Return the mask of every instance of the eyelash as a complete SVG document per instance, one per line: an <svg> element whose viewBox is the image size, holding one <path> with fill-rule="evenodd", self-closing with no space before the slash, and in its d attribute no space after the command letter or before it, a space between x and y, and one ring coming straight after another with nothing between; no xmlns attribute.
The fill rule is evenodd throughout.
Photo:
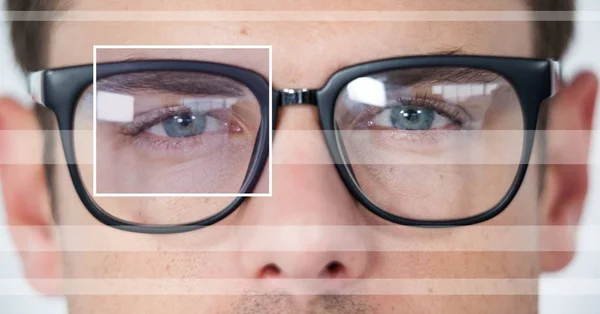
<svg viewBox="0 0 600 314"><path fill-rule="evenodd" d="M141 114L136 117L133 122L122 126L121 133L131 136L136 136L138 135L147 129L155 125L164 121L170 117L179 114L188 113L190 108L186 108L178 106L172 106L154 110L152 110Z"/></svg>
<svg viewBox="0 0 600 314"><path fill-rule="evenodd" d="M135 117L134 121L125 125L119 126L118 132L124 136L123 140L129 143L144 149L148 149L152 154L164 154L181 153L188 154L192 153L201 147L205 147L202 152L210 151L209 147L214 147L216 144L214 140L201 136L193 136L185 138L164 138L145 132L150 128L176 115L190 113L192 110L188 107L178 105L153 110L139 114ZM230 132L246 132L247 127L243 119L237 117L235 113L231 112L227 112L222 115L228 115L228 119L221 116L214 112L207 111L203 113L221 121L227 121L226 123L234 122L227 126L233 130Z"/></svg>
<svg viewBox="0 0 600 314"><path fill-rule="evenodd" d="M468 112L458 105L444 103L440 101L429 99L426 96L424 97L399 98L393 103L382 108L369 106L361 113L354 120L353 126L360 128L371 128L370 122L373 117L385 110L389 110L400 105L423 107L432 109L437 113L449 119L460 127L464 127L468 122L472 120L472 116Z"/></svg>
<svg viewBox="0 0 600 314"><path fill-rule="evenodd" d="M441 115L462 126L468 121L465 120L471 119L470 115L459 106L455 104L450 104L435 100L426 98L426 97L406 98L398 100L402 105L406 105L420 107L426 107L432 109L437 113Z"/></svg>
<svg viewBox="0 0 600 314"><path fill-rule="evenodd" d="M138 115L135 121L126 125L122 126L121 131L122 134L134 137L145 131L151 127L163 122L171 117L192 112L191 108L179 106L172 106L154 110ZM235 132L242 132L245 128L236 120L236 125L232 126ZM223 120L213 113L207 111L203 113L216 119Z"/></svg>

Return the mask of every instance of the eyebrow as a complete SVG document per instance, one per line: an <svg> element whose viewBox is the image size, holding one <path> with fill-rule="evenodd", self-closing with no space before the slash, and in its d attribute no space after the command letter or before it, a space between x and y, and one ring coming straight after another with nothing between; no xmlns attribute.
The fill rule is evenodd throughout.
<svg viewBox="0 0 600 314"><path fill-rule="evenodd" d="M431 68L397 70L383 74L376 75L373 77L383 79L387 84L402 85L409 85L440 84L444 83L465 84L469 83L474 84L484 84L498 81L501 77L499 74L485 70L479 69L460 67L433 67Z"/></svg>
<svg viewBox="0 0 600 314"><path fill-rule="evenodd" d="M157 71L153 72L142 72L121 74L98 80L97 85L97 90L119 93L133 93L144 91L160 92L184 96L209 96L240 97L246 95L247 88L241 83L225 77L197 72ZM403 70L399 70L375 76L385 76L386 83L401 85L413 85L435 83L489 83L497 80L500 75L484 70L465 68L447 68L430 68ZM463 48L439 50L423 55L468 55L469 53ZM151 60L151 58L135 56L122 61Z"/></svg>
<svg viewBox="0 0 600 314"><path fill-rule="evenodd" d="M427 68L404 70L397 70L397 72L388 72L386 80L388 83L400 85L416 85L433 84L452 83L456 84L475 83L483 84L494 82L502 78L499 74L485 70L472 68L460 67L433 67ZM467 55L471 54L466 47L457 47L459 48L440 49L424 54L427 56L444 56Z"/></svg>
<svg viewBox="0 0 600 314"><path fill-rule="evenodd" d="M147 91L180 95L185 96L197 96L199 95L208 96L240 97L246 94L246 87L240 83L228 78L220 76L196 72L155 71L153 72L141 72L116 75L98 80L97 85L97 90L119 93L133 93Z"/></svg>

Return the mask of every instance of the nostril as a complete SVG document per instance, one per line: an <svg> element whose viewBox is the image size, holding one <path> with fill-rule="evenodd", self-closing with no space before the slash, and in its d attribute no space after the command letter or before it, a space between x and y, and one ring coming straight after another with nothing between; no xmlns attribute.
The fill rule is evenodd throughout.
<svg viewBox="0 0 600 314"><path fill-rule="evenodd" d="M281 269L275 264L271 263L264 266L259 275L260 278L277 277L279 277L281 273Z"/></svg>
<svg viewBox="0 0 600 314"><path fill-rule="evenodd" d="M295 278L326 278L337 279L346 277L348 275L347 272L346 266L342 263L338 261L331 261L323 267L319 273L314 273L310 272L310 267L307 269L293 269L291 273L286 273L282 270L278 264L274 263L270 263L263 266L258 274L258 278L282 278L285 276L291 276ZM312 277L316 275L318 277Z"/></svg>
<svg viewBox="0 0 600 314"><path fill-rule="evenodd" d="M345 272L345 268L344 265L337 261L333 261L329 263L328 263L324 271L326 276L329 277L336 278L334 277L339 277Z"/></svg>

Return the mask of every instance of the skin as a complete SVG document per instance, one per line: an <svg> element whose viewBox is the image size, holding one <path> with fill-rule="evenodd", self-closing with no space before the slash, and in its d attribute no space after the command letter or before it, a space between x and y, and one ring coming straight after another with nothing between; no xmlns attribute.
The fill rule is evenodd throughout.
<svg viewBox="0 0 600 314"><path fill-rule="evenodd" d="M542 272L560 270L572 260L575 240L574 226L578 224L587 190L587 157L595 96L598 83L593 73L581 73L571 82L565 82L550 105L548 128L554 130L578 130L578 137L549 136L546 152L536 150L534 159L545 152L548 162L541 182L538 166L532 166L517 197L503 214L477 227L429 230L397 226L381 220L357 204L346 189L333 166L327 161L327 149L318 132L282 132L273 141L273 197L248 199L236 212L212 228L179 235L147 235L122 232L103 225L92 217L78 200L64 164L58 166L53 188L57 196L57 221L53 219L43 172L42 132L36 132L25 144L3 131L0 139L1 173L8 220L28 278L36 289L49 295L67 294L70 313L462 313L537 313L536 293L519 293L518 286L502 292L479 294L480 289L472 285L470 294L455 281L445 290L434 281L417 281L422 289L398 279L530 279L530 291L537 291L537 279ZM468 54L533 57L531 23L408 22L351 23L347 22L228 22L224 23L62 22L52 29L49 67L90 63L93 44L273 44L273 81L276 88L317 88L323 86L329 76L343 66L390 57L434 53L462 48ZM151 293L122 294L118 286L108 287L108 295L74 295L95 286L69 279L118 279L139 279L262 279L252 288L272 292L258 297L238 292L236 285L223 284L224 289L235 293L214 295L167 294L165 289L149 286ZM418 1L383 1L365 2L328 1L328 8L339 10L356 9L401 10L526 9L522 1ZM74 1L75 9L129 10L219 10L226 5L216 1L182 1L173 2L123 1ZM287 131L319 131L316 108L296 106L281 109L277 129ZM0 100L0 127L4 130L39 130L33 113L7 98ZM266 236L263 229L254 228L238 238L219 226L311 226L311 233L288 227L281 236ZM295 9L298 3L262 1L250 4L227 2L227 9ZM245 62L218 55L204 55L201 59L250 67ZM386 295L385 284L366 286L368 279L392 279L397 290ZM534 227L526 234L513 231L516 226L558 226L547 234ZM480 249L497 246L500 239L530 250ZM295 248L287 252L242 249L270 245ZM302 9L319 8L321 1L302 1ZM20 156L32 156L30 164L10 165ZM258 189L268 187L268 173L263 173ZM361 226L344 229L343 237L332 226ZM352 288L371 293L353 295L347 291ZM361 248L354 251L329 249L350 246ZM493 236L482 236L482 230L494 230ZM64 160L57 144L56 159ZM315 287L303 279L317 279ZM498 193L491 188L476 193ZM435 202L444 202L444 197L435 196ZM214 247L230 248L215 252ZM267 69L255 68L264 75Z"/></svg>

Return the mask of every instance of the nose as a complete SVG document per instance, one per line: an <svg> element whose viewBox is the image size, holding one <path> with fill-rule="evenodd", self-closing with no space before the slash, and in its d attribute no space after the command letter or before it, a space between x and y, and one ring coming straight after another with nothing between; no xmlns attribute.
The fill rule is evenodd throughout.
<svg viewBox="0 0 600 314"><path fill-rule="evenodd" d="M333 226L286 226L286 231L279 233L277 239L273 239L271 232L265 232L262 237L255 235L254 240L262 241L263 245L268 241L267 247L272 248L272 251L258 252L247 252L243 257L244 268L250 277L261 279L357 279L362 277L366 271L368 258L364 241L358 237L359 231L353 231L354 227L343 227L337 228Z"/></svg>
<svg viewBox="0 0 600 314"><path fill-rule="evenodd" d="M309 294L318 294L338 291L367 275L370 262L370 242L364 231L366 211L362 210L348 192L331 162L325 143L316 123L317 119L313 107L289 108L294 120L286 120L284 111L273 147L273 197L263 198L250 198L241 210L239 224L255 226L243 240L242 247L259 248L260 252L254 249L240 251L240 263L246 278L263 279L285 279L300 289L304 281L297 279L319 279L318 291L312 290ZM294 125L287 121L315 121L315 125ZM268 288L281 289L276 280L266 280ZM259 184L266 184L268 178L263 175Z"/></svg>

